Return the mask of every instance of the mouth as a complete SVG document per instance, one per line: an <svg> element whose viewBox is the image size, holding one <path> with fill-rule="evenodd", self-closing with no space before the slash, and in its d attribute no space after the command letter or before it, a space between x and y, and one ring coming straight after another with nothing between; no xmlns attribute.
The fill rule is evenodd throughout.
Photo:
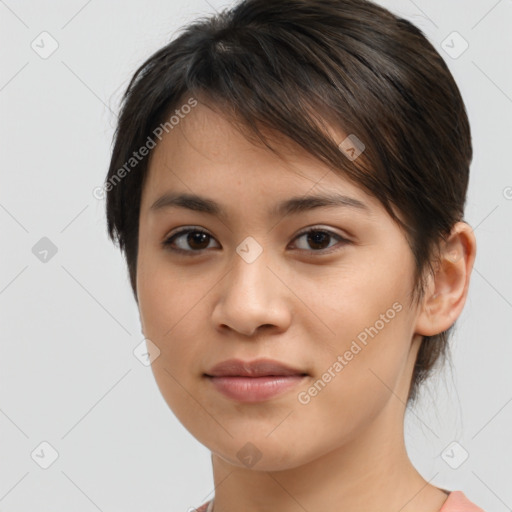
<svg viewBox="0 0 512 512"><path fill-rule="evenodd" d="M214 389L230 399L242 402L261 402L282 394L292 389L309 376L307 372L291 367L277 361L265 359L249 362L232 359L216 365L203 376L213 385Z"/></svg>

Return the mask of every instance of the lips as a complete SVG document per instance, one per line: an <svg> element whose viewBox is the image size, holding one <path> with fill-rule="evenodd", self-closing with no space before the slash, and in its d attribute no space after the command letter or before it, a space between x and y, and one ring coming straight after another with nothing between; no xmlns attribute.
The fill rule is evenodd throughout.
<svg viewBox="0 0 512 512"><path fill-rule="evenodd" d="M230 359L214 365L206 374L208 377L232 377L236 376L243 377L287 376L292 376L296 375L303 376L307 375L307 373L299 369L294 368L277 361L269 359L261 359L247 362L237 359Z"/></svg>
<svg viewBox="0 0 512 512"><path fill-rule="evenodd" d="M298 368L293 368L278 361L267 359L263 359L247 362L237 359L231 359L222 362L212 367L205 376L217 391L229 399L241 402L263 402L281 395L299 385L309 375Z"/></svg>

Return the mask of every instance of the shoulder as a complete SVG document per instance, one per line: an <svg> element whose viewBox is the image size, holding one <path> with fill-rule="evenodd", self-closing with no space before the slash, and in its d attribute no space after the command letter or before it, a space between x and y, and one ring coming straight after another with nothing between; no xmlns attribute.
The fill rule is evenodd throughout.
<svg viewBox="0 0 512 512"><path fill-rule="evenodd" d="M451 491L447 499L439 512L485 512L479 507L473 503L466 497L462 491Z"/></svg>

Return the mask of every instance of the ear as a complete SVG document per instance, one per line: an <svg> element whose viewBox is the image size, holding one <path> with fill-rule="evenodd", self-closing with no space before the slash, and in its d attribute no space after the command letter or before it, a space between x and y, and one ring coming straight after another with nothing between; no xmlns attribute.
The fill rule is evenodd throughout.
<svg viewBox="0 0 512 512"><path fill-rule="evenodd" d="M430 280L426 290L416 324L416 333L427 336L431 336L441 333L452 326L462 311L465 303L469 287L470 278L476 255L476 240L472 228L466 223L462 221L454 225L447 240L443 242L440 253L440 258L434 276L430 276Z"/></svg>

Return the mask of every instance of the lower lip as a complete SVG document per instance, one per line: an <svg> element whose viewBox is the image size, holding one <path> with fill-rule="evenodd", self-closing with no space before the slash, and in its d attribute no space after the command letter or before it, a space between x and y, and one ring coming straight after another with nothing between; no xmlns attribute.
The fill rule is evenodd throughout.
<svg viewBox="0 0 512 512"><path fill-rule="evenodd" d="M219 392L232 399L245 402L257 402L266 400L276 396L294 387L304 379L305 375L292 375L290 376L280 376L246 377L239 376L227 377L216 377L208 376L208 378Z"/></svg>

